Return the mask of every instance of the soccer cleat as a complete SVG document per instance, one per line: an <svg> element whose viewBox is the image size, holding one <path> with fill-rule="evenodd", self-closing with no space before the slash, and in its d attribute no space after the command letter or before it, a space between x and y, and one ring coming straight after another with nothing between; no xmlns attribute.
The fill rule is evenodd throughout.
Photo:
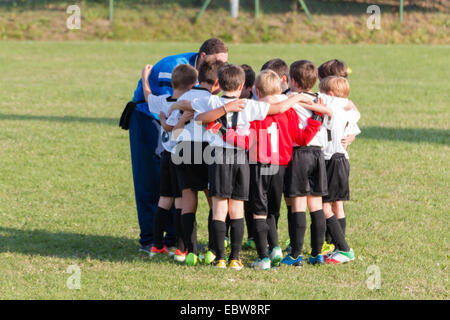
<svg viewBox="0 0 450 320"><path fill-rule="evenodd" d="M324 264L324 256L320 254L318 254L318 255L314 257L312 256L311 255L308 259L308 263L313 265L320 264Z"/></svg>
<svg viewBox="0 0 450 320"><path fill-rule="evenodd" d="M196 266L198 264L198 260L199 260L198 256L191 252L192 253L187 254L186 259L185 258L186 265L191 266Z"/></svg>
<svg viewBox="0 0 450 320"><path fill-rule="evenodd" d="M229 245L229 238L227 237L225 237L224 244L224 248L227 248Z"/></svg>
<svg viewBox="0 0 450 320"><path fill-rule="evenodd" d="M205 253L204 258L204 264L205 264L209 265L213 263L216 258L216 255L211 251L209 250Z"/></svg>
<svg viewBox="0 0 450 320"><path fill-rule="evenodd" d="M279 264L282 260L283 259L282 252L281 248L278 246L272 249L269 254L269 257L272 263L272 265L276 266L280 265Z"/></svg>
<svg viewBox="0 0 450 320"><path fill-rule="evenodd" d="M330 244L325 241L324 242L320 254L325 256L326 255L334 251L335 250L335 246L334 244ZM306 253L309 255L311 255L312 250L310 250Z"/></svg>
<svg viewBox="0 0 450 320"><path fill-rule="evenodd" d="M354 260L355 257L352 249L349 249L351 250L347 252L341 251L336 251L326 257L325 258L325 263L330 264L337 264L346 263Z"/></svg>
<svg viewBox="0 0 450 320"><path fill-rule="evenodd" d="M150 251L150 255L149 253L150 258L152 258L158 255L168 255L169 253L169 252L166 246L162 246L164 247L161 249L157 249L157 248L153 246Z"/></svg>
<svg viewBox="0 0 450 320"><path fill-rule="evenodd" d="M176 249L174 255L174 260L178 262L184 262L186 259L187 254L187 250L184 252L180 251L182 250Z"/></svg>
<svg viewBox="0 0 450 320"><path fill-rule="evenodd" d="M229 264L229 268L236 270L241 270L243 268L243 264L242 264L241 260L231 260Z"/></svg>
<svg viewBox="0 0 450 320"><path fill-rule="evenodd" d="M282 261L281 259L281 265L283 265L295 267L302 267L303 265L303 260L301 255L300 255L296 258L293 257L288 254Z"/></svg>
<svg viewBox="0 0 450 320"><path fill-rule="evenodd" d="M218 260L216 264L215 263L215 267L225 269L227 266L226 260Z"/></svg>
<svg viewBox="0 0 450 320"><path fill-rule="evenodd" d="M252 238L248 238L248 239L245 245L245 248L250 249L256 249L256 245L254 239Z"/></svg>
<svg viewBox="0 0 450 320"><path fill-rule="evenodd" d="M257 269L260 270L269 270L271 267L271 262L269 258L266 257L262 259L259 258L252 263L251 268Z"/></svg>

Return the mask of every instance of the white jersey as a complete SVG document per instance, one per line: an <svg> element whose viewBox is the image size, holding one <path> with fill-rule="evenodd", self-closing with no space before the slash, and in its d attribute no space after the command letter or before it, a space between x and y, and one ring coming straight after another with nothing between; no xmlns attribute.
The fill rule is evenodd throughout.
<svg viewBox="0 0 450 320"><path fill-rule="evenodd" d="M174 99L168 94L158 96L151 94L148 97L148 105L149 111L158 115L162 112L167 116L171 106L178 100ZM176 145L176 141L172 137L172 132L166 132L161 125L161 130L160 132L162 145L166 151L171 152Z"/></svg>
<svg viewBox="0 0 450 320"><path fill-rule="evenodd" d="M246 104L242 111L237 113L236 126L236 132L240 135L244 136L250 134L250 122L257 120L264 120L268 113L271 104L264 102L260 102L250 99L246 99ZM226 104L236 99L234 98L227 98L215 96L209 96L211 97L196 100L192 105L195 112L194 118L199 114L222 107ZM238 149L240 148L224 142L221 135L215 134L208 131L205 136L210 145L215 147L234 148ZM233 120L233 113L229 112L222 119L228 127L231 127Z"/></svg>
<svg viewBox="0 0 450 320"><path fill-rule="evenodd" d="M308 118L310 118L313 114L313 112L297 104L295 104L292 108L295 110L299 117L300 123L299 125L300 129L305 129L307 125ZM323 148L325 146L326 140L326 129L323 124L320 129L314 137L307 145L308 146L315 146ZM312 102L316 99L312 96L307 94L303 94L304 98L309 98ZM297 146L299 145L295 143L292 145Z"/></svg>
<svg viewBox="0 0 450 320"><path fill-rule="evenodd" d="M353 109L349 111L343 110L348 103L348 99L340 98L322 94L320 96L324 102L333 112L331 119L326 116L324 120L324 125L327 129L327 141L323 149L325 161L331 159L332 155L336 153L343 153L347 159L349 158L348 153L342 145L341 140L350 134L359 134L360 131L356 123L360 118L360 113Z"/></svg>
<svg viewBox="0 0 450 320"><path fill-rule="evenodd" d="M185 125L183 130L181 134L180 133L176 140L178 142L185 141L189 141L202 142L205 130L201 122L195 121L194 118ZM191 102L192 107L196 101L200 99L207 99L212 96L210 92L206 89L197 87L195 87L188 91L178 98L178 101L186 100ZM179 110L175 110L167 120L167 125L175 126L183 113Z"/></svg>

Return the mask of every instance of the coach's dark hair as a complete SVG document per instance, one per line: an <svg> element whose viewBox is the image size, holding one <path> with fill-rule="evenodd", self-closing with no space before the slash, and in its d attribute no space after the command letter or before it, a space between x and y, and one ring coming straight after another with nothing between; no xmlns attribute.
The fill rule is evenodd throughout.
<svg viewBox="0 0 450 320"><path fill-rule="evenodd" d="M342 61L337 59L332 59L322 64L318 69L318 74L320 79L323 79L329 76L335 76L347 78L348 74L347 73L347 68L346 64Z"/></svg>
<svg viewBox="0 0 450 320"><path fill-rule="evenodd" d="M256 75L252 67L246 64L242 64L241 67L244 70L245 74L245 87L248 88L253 86L255 81Z"/></svg>
<svg viewBox="0 0 450 320"><path fill-rule="evenodd" d="M283 76L289 77L289 68L285 61L281 59L277 58L268 61L262 66L261 71L268 69L274 71L280 78Z"/></svg>
<svg viewBox="0 0 450 320"><path fill-rule="evenodd" d="M218 72L220 68L224 65L224 62L218 60L213 56L206 56L202 61L202 62L199 67L198 74L198 79L199 83L200 83L204 82L212 85L217 81L218 77Z"/></svg>
<svg viewBox="0 0 450 320"><path fill-rule="evenodd" d="M181 89L187 89L191 87L196 84L197 78L197 70L190 65L186 64L181 64L177 66L176 66L172 73L171 83L173 88L176 89L180 88Z"/></svg>
<svg viewBox="0 0 450 320"><path fill-rule="evenodd" d="M306 91L312 89L317 81L318 77L318 70L316 66L310 61L306 60L300 60L292 63L290 66L289 74L291 79L295 81L299 87L301 89Z"/></svg>
<svg viewBox="0 0 450 320"><path fill-rule="evenodd" d="M226 45L221 39L216 38L212 38L207 40L206 40L202 45L199 50L199 54L200 53L204 52L206 55L210 55L222 53L228 53L228 49Z"/></svg>
<svg viewBox="0 0 450 320"><path fill-rule="evenodd" d="M238 90L241 84L245 83L245 74L244 70L240 66L232 64L224 64L219 70L218 76L219 80L219 84L222 91L233 91Z"/></svg>

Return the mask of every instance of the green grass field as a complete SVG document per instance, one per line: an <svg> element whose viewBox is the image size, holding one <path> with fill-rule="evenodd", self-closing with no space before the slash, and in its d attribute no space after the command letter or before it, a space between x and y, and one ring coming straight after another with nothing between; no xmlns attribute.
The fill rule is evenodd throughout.
<svg viewBox="0 0 450 320"><path fill-rule="evenodd" d="M0 42L0 153L0 299L414 299L449 299L449 162L450 128L448 46L230 45L230 62L248 63L257 69L269 58L281 57L289 63L298 59L309 59L318 64L335 56L344 59L354 72L350 76L351 96L363 114L360 123L362 133L350 147L351 167L351 201L347 203L348 239L358 258L348 265L313 267L306 264L303 269L257 272L247 267L255 257L255 251L243 251L243 258L247 268L239 272L217 270L206 266L191 268L168 261L152 261L138 252L138 228L131 169L128 133L118 128L118 119L126 102L132 97L142 66L170 54L198 49L199 43L88 43ZM367 267L377 265L381 273L381 290L369 290L366 285ZM81 268L81 290L69 290L66 283L70 275L65 272L71 264ZM198 220L200 242L206 243L206 201L202 198ZM280 222L280 240L287 240L286 212L283 207ZM305 245L309 248L309 232Z"/></svg>

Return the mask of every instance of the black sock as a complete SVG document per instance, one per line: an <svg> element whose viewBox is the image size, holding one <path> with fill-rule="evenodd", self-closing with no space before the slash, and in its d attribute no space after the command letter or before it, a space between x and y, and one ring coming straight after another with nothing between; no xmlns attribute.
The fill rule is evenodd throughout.
<svg viewBox="0 0 450 320"><path fill-rule="evenodd" d="M338 219L338 221L341 226L341 228L343 232L343 233L345 237L346 231L346 219L345 217L343 218Z"/></svg>
<svg viewBox="0 0 450 320"><path fill-rule="evenodd" d="M291 238L291 254L290 254L293 258L297 258L298 256L302 254L303 243L306 230L306 216L305 212L292 212L291 215L291 219L290 223L291 225L290 229L292 234Z"/></svg>
<svg viewBox="0 0 450 320"><path fill-rule="evenodd" d="M182 210L180 209L176 209L176 211L174 219L174 224L176 239L176 248L183 252L187 249L185 249L185 244L183 238L182 228L181 215Z"/></svg>
<svg viewBox="0 0 450 320"><path fill-rule="evenodd" d="M164 231L169 220L169 214L170 214L169 210L164 209L160 207L158 207L155 213L154 218L153 230L154 236L154 246L158 249L162 249L163 247L163 241Z"/></svg>
<svg viewBox="0 0 450 320"><path fill-rule="evenodd" d="M335 216L333 216L327 219L326 218L327 231L328 229L331 234L335 245L337 250L346 252L350 250L350 249L346 241L340 224Z"/></svg>
<svg viewBox="0 0 450 320"><path fill-rule="evenodd" d="M253 225L252 227L253 219L253 214L251 211L251 207L249 202L247 201L244 202L244 207L245 219L247 230L247 239L254 238L253 231Z"/></svg>
<svg viewBox="0 0 450 320"><path fill-rule="evenodd" d="M312 247L311 255L314 257L321 253L324 241L325 235L326 221L323 210L317 210L319 211L310 212L311 220L311 249Z"/></svg>
<svg viewBox="0 0 450 320"><path fill-rule="evenodd" d="M196 226L195 215L196 214L192 213L181 214L183 238L185 245L189 253L193 252L194 254L198 254L196 231Z"/></svg>
<svg viewBox="0 0 450 320"><path fill-rule="evenodd" d="M268 232L268 237L269 249L271 250L275 247L279 246L278 239L277 224L276 220L276 215L270 214L269 214L266 221L269 229Z"/></svg>
<svg viewBox="0 0 450 320"><path fill-rule="evenodd" d="M266 257L268 257L267 246L267 242L269 226L268 225L266 219L254 219L253 224L254 231L253 231L255 243L258 255L259 258L262 259Z"/></svg>
<svg viewBox="0 0 450 320"><path fill-rule="evenodd" d="M216 247L216 254L217 260L224 260L225 258L225 250L224 245L226 230L226 226L225 222L218 220L213 220L213 224L214 232Z"/></svg>
<svg viewBox="0 0 450 320"><path fill-rule="evenodd" d="M208 246L209 250L216 254L216 250L215 239L213 223L213 214L211 209L209 210L208 221Z"/></svg>
<svg viewBox="0 0 450 320"><path fill-rule="evenodd" d="M230 228L231 251L230 256L230 260L238 260L241 248L244 235L244 219L242 218L240 219L231 219Z"/></svg>

